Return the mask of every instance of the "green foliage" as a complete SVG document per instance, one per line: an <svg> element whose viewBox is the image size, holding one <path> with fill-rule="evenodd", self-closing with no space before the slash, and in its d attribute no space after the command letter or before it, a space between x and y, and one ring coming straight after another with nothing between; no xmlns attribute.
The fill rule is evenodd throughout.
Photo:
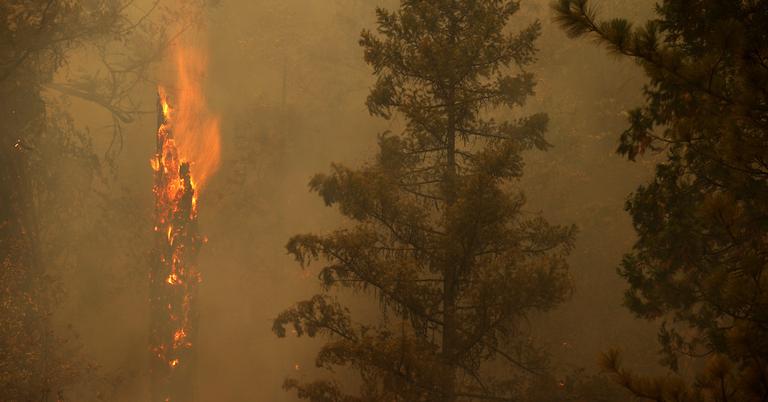
<svg viewBox="0 0 768 402"><path fill-rule="evenodd" d="M516 1L403 1L397 11L378 9L378 32L363 31L360 42L377 78L366 103L371 114L383 117L404 116L403 133L379 135L379 151L374 160L356 169L334 164L330 173L315 175L309 186L330 206L334 206L355 224L325 235L297 235L288 242L287 249L304 267L319 260L323 265L319 272L324 292L280 314L273 325L276 335L285 337L287 325L298 335L327 335L331 340L318 355L317 364L322 367L347 366L358 371L363 384L357 397L347 396L331 381L301 385L291 380L286 385L310 401L393 401L510 400L533 381L531 375L541 374L546 362L542 354L527 338L525 323L528 314L553 308L569 294L569 283L565 258L572 246L575 228L549 225L543 218L523 213L524 197L512 187L523 171L521 151L548 148L543 136L548 118L543 113L502 122L486 117L488 110L519 107L533 91L534 79L524 68L533 61L538 21L516 33L506 31L507 22L519 7ZM378 299L382 318L374 323L353 320L351 312L332 297L335 292L344 290ZM490 370L491 365L502 365L505 370Z"/></svg>
<svg viewBox="0 0 768 402"><path fill-rule="evenodd" d="M628 113L630 126L621 136L618 152L632 160L648 151L663 153L666 159L657 165L655 179L635 191L626 204L639 237L631 253L626 255L619 270L631 286L626 294L626 305L639 316L647 318L665 317L660 336L665 355L664 362L677 370L679 356L712 356L712 365L703 372L693 388L660 380L640 381L608 364L626 387L654 400L764 400L768 392L768 344L766 277L764 273L768 257L766 245L768 192L768 165L766 141L768 67L765 60L768 53L768 1L729 2L710 0L666 0L656 6L657 17L640 29L623 20L600 22L586 0L562 0L555 4L558 20L572 37L588 34L616 53L636 59L650 80L645 89L646 104ZM712 390L718 382L721 393ZM660 389L648 397L653 387Z"/></svg>

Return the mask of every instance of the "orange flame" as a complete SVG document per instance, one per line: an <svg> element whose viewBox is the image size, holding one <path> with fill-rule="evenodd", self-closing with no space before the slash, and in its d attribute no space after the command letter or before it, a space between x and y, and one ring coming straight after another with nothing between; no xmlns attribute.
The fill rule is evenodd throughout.
<svg viewBox="0 0 768 402"><path fill-rule="evenodd" d="M218 167L220 160L221 141L220 136L220 117L208 110L202 85L206 71L207 61L201 52L194 48L175 45L176 74L177 80L171 107L167 101L168 91L164 88L159 88L162 104L162 111L173 131L173 139L178 152L179 162L190 162L190 169L194 187L198 194Z"/></svg>
<svg viewBox="0 0 768 402"><path fill-rule="evenodd" d="M220 145L219 117L208 110L202 85L205 76L206 60L197 49L176 44L173 51L175 56L175 77L167 87L158 88L162 117L157 133L158 148L152 162L155 178L156 219L154 228L157 238L160 264L151 278L163 288L152 286L158 295L151 299L153 306L166 314L165 322L154 327L151 350L158 360L153 363L156 371L153 378L158 385L173 379L169 371L195 362L186 358L192 350L195 331L193 303L197 285L201 280L196 264L197 250L204 241L196 230L198 199L201 189L215 172L220 161Z"/></svg>

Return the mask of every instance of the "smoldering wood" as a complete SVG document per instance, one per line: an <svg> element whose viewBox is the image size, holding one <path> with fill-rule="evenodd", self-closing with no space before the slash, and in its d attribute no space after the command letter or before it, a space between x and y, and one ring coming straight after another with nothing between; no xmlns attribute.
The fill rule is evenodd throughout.
<svg viewBox="0 0 768 402"><path fill-rule="evenodd" d="M196 346L198 329L197 295L200 278L197 268L197 257L203 241L197 226L197 214L194 203L195 191L190 174L189 162L180 162L173 137L172 127L168 125L161 100L158 96L158 114L157 147L154 164L155 226L155 239L150 272L150 352L151 402L191 402L195 401L197 368Z"/></svg>

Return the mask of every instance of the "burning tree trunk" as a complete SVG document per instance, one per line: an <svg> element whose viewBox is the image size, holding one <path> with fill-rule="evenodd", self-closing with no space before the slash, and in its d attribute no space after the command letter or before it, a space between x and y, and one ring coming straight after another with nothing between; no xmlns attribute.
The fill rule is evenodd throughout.
<svg viewBox="0 0 768 402"><path fill-rule="evenodd" d="M150 297L151 319L150 337L151 353L151 402L179 401L190 402L194 400L196 368L196 357L193 345L196 341L198 315L196 307L197 289L200 279L196 259L203 240L197 231L197 193L191 176L189 161L181 160L169 118L169 106L166 98L161 90L158 106L157 152L151 163L154 171L155 217L155 245L150 276Z"/></svg>

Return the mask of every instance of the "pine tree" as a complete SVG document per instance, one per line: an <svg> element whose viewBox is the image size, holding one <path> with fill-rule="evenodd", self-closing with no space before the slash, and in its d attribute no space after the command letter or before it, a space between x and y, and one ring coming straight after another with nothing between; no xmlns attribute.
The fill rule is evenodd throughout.
<svg viewBox="0 0 768 402"><path fill-rule="evenodd" d="M519 9L516 1L488 0L404 0L395 12L377 8L378 32L363 31L360 43L377 79L366 102L370 113L387 119L397 114L405 119L401 134L380 134L375 159L356 169L334 163L330 174L317 174L309 187L354 223L325 236L310 234L293 236L286 248L304 266L319 260L323 292L281 313L273 324L276 335L285 337L287 326L300 335L330 337L315 361L321 367L346 366L358 371L362 385L356 396L342 390L336 381L286 382L285 387L312 401L434 401L511 400L544 365L543 356L527 337L525 321L530 313L550 309L566 298L569 288L565 257L572 245L574 228L549 225L541 216L524 213L524 196L513 187L523 170L522 151L549 147L543 137L547 121L546 114L536 114L502 122L488 117L489 111L519 107L534 90L534 76L524 69L534 60L534 41L541 30L538 21L513 34L506 30L509 18ZM381 316L354 320L351 311L334 296L341 290L377 298Z"/></svg>
<svg viewBox="0 0 768 402"><path fill-rule="evenodd" d="M677 370L680 357L710 356L710 362L693 387L661 380L640 379L620 368L616 353L607 353L603 365L618 376L620 382L635 393L656 400L732 400L747 401L768 399L768 301L766 269L768 262L768 185L768 29L768 1L666 0L656 5L656 17L638 29L625 19L599 21L587 0L561 0L555 6L558 20L571 36L591 35L615 53L636 59L650 80L645 89L646 104L628 113L630 126L621 136L618 152L633 160L648 151L663 154L652 181L638 188L625 204L639 237L631 252L626 255L618 272L629 282L625 304L641 318L665 318L660 334L666 364Z"/></svg>

